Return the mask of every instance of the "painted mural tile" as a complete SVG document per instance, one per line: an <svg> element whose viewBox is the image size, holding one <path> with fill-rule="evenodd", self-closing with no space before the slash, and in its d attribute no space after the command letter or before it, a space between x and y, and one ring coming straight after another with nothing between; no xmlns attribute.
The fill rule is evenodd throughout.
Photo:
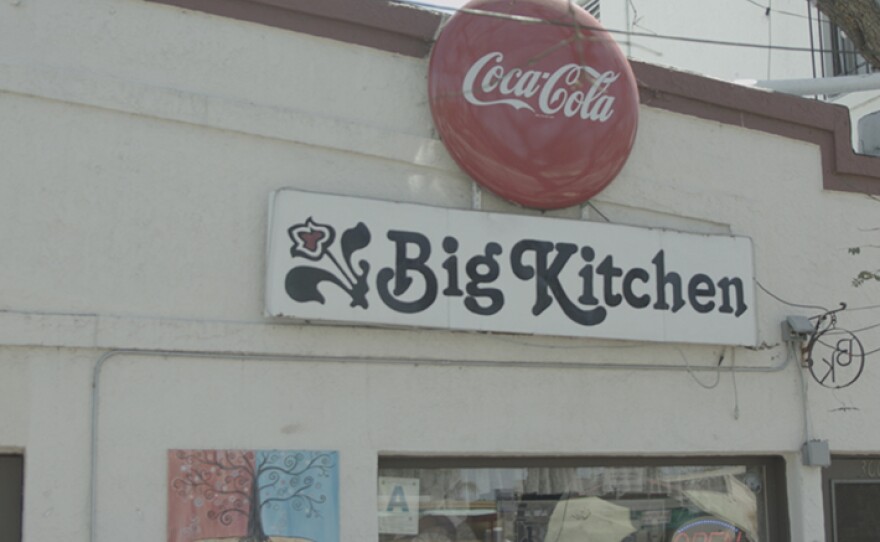
<svg viewBox="0 0 880 542"><path fill-rule="evenodd" d="M275 450L168 450L168 542L339 542L338 451Z"/></svg>

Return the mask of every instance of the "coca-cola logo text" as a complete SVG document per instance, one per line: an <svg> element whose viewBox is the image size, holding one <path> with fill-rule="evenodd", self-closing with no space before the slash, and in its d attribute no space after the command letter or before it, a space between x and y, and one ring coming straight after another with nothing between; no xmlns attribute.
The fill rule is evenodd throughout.
<svg viewBox="0 0 880 542"><path fill-rule="evenodd" d="M569 0L473 0L447 22L433 47L428 76L429 103L437 133L454 161L482 187L516 204L539 209L556 209L582 204L603 190L620 172L635 142L639 105L639 90L628 61L613 39L589 13ZM477 14L473 11L499 13L499 17ZM554 24L534 24L535 18Z"/></svg>
<svg viewBox="0 0 880 542"><path fill-rule="evenodd" d="M495 50L479 58L468 70L463 80L462 91L466 101L477 106L508 105L518 110L525 109L535 113L551 116L561 113L567 118L578 117L582 119L604 123L613 116L615 98L607 92L612 84L619 79L620 73L609 70L601 72L590 66L569 63L561 66L551 72L534 70L526 70L516 67L506 68L503 64L504 54Z"/></svg>

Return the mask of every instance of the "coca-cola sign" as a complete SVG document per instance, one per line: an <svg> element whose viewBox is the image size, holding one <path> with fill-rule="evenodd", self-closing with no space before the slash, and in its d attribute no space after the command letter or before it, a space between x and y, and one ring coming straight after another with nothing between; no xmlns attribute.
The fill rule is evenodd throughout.
<svg viewBox="0 0 880 542"><path fill-rule="evenodd" d="M755 345L756 335L751 241L743 237L698 235L581 221L478 212L283 190L273 194L269 232L267 311L271 316L306 320L586 337L723 344Z"/></svg>
<svg viewBox="0 0 880 542"><path fill-rule="evenodd" d="M487 54L472 65L465 76L462 91L465 99L475 106L508 105L516 109L526 109L533 113L538 112L548 116L561 114L568 118L576 116L583 120L606 122L613 116L614 96L607 94L608 87L620 78L620 73L609 71L601 73L590 67L572 63L564 65L552 73L513 68L506 72L500 63L503 59L503 52L493 52ZM585 73L590 85L586 91L577 88L579 82L583 80ZM496 92L506 98L491 99L492 92Z"/></svg>
<svg viewBox="0 0 880 542"><path fill-rule="evenodd" d="M638 92L631 69L619 48L593 17L576 5L565 0L473 0L451 19L434 45L429 72L429 97L435 124L450 154L462 168L480 184L508 200L530 207L549 209L579 204L589 199L608 185L622 168L634 143L638 113Z"/></svg>

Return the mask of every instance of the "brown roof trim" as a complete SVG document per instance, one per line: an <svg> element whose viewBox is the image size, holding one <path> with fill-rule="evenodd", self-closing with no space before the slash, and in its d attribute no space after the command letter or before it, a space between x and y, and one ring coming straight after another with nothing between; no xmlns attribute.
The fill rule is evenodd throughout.
<svg viewBox="0 0 880 542"><path fill-rule="evenodd" d="M825 189L880 195L880 158L856 154L852 149L849 113L845 107L793 96L748 88L696 75L633 61L632 66L639 84L641 101L644 105L724 123L762 131L818 145L821 153ZM443 16L436 12L404 6L383 0L147 0L273 26L416 57L427 56Z"/></svg>
<svg viewBox="0 0 880 542"><path fill-rule="evenodd" d="M821 148L824 189L875 194L880 194L880 158L855 153L852 148L850 117L846 107L784 94L754 89L639 62L632 61L632 65L640 88L641 103L645 105L774 134L815 144Z"/></svg>
<svg viewBox="0 0 880 542"><path fill-rule="evenodd" d="M371 47L419 58L427 55L443 15L439 13L398 4L391 4L383 0L146 0L155 2L314 35Z"/></svg>

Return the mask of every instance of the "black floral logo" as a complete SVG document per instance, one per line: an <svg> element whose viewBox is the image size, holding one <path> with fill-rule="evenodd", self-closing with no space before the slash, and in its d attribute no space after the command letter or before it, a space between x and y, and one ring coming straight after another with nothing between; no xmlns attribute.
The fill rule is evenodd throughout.
<svg viewBox="0 0 880 542"><path fill-rule="evenodd" d="M363 260L357 262L357 271L352 262L353 253L367 246L371 239L370 230L361 222L342 233L338 247L341 252L342 260L334 253L335 229L331 226L317 223L310 216L304 223L296 224L287 230L292 243L291 254L293 258L303 258L323 265L322 266L302 265L295 267L288 272L285 283L286 291L291 298L300 302L315 301L324 305L325 298L318 288L321 283L328 282L336 285L350 295L352 307L368 308L366 295L369 290L367 279L369 271L369 263Z"/></svg>

